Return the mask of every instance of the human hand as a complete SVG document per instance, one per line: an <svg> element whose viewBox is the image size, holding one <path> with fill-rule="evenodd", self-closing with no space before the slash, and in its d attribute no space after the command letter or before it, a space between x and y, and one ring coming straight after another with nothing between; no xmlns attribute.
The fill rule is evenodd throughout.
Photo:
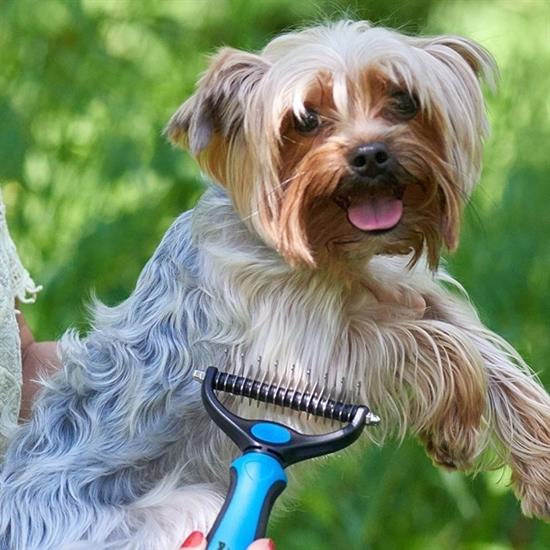
<svg viewBox="0 0 550 550"><path fill-rule="evenodd" d="M193 531L187 538L180 548L184 548L196 550L205 550L207 545L207 541L203 534L198 531ZM275 546L272 540L263 538L265 539L259 539L255 541L249 546L247 550L275 550Z"/></svg>
<svg viewBox="0 0 550 550"><path fill-rule="evenodd" d="M61 364L57 352L57 342L35 342L31 331L22 313L17 313L17 320L20 334L23 384L21 391L21 404L19 421L23 421L29 419L33 400L39 387L38 378L42 375L49 375L59 368Z"/></svg>

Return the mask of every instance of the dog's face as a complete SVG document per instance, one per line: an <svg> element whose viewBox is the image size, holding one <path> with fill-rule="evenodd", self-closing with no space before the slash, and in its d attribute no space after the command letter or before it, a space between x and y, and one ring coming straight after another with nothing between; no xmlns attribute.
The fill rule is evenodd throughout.
<svg viewBox="0 0 550 550"><path fill-rule="evenodd" d="M457 244L461 210L479 175L483 139L487 130L483 99L478 77L492 77L494 66L491 56L476 43L457 37L412 38L362 22L342 22L328 26L316 27L276 38L258 55L225 48L214 57L195 94L181 106L170 121L166 131L172 140L190 148L208 175L227 188L241 217L269 245L275 247L291 265L317 266L336 261L367 258L375 254L411 254L414 262L425 252L430 266L436 267L442 245L453 250Z"/></svg>

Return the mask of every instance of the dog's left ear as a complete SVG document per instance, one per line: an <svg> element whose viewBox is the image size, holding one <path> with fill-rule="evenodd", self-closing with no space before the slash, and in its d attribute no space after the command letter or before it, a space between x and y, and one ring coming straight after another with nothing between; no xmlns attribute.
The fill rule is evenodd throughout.
<svg viewBox="0 0 550 550"><path fill-rule="evenodd" d="M216 131L227 137L241 127L246 110L249 105L250 96L269 67L268 63L258 55L230 48L223 48L212 57L209 67L200 80L195 93L186 101L181 106L171 118L164 132L172 143L189 148L192 154L197 155L207 147Z"/></svg>

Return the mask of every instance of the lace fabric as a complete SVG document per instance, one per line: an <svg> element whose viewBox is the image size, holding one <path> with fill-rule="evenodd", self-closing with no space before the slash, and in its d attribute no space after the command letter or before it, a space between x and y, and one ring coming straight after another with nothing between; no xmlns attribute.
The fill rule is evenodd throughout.
<svg viewBox="0 0 550 550"><path fill-rule="evenodd" d="M22 377L21 368L20 338L16 319L15 298L24 303L33 302L40 287L36 286L27 271L23 266L17 254L16 248L9 234L6 219L5 209L0 188L0 457L3 453L6 439L16 424L20 406Z"/></svg>

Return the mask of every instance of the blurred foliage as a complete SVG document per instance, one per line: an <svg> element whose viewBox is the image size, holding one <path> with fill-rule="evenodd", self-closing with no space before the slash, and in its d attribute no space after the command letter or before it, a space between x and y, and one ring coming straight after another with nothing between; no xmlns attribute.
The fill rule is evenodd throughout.
<svg viewBox="0 0 550 550"><path fill-rule="evenodd" d="M478 40L495 54L503 76L498 94L487 99L494 133L488 143L483 179L466 216L461 250L449 261L449 268L465 284L486 323L509 339L541 374L543 380L550 388L550 299L550 218L548 211L550 84L550 4L545 0L503 0L440 2L433 0L386 1L206 0L133 1L129 0L0 0L0 177L14 237L27 266L45 288L37 304L25 310L39 338L55 338L70 325L86 328L85 304L92 290L109 303L116 303L130 292L139 272L175 215L192 206L201 191L200 177L192 160L171 148L160 135L165 121L192 89L198 75L205 67L205 55L224 44L242 48L260 48L274 34L314 20L347 16L368 19L413 32L464 34ZM507 485L506 472L482 474L473 479L433 469L417 442L408 439L401 446L389 445L322 461L320 469L302 466L302 484L271 530L281 549L447 549L490 550L550 548L550 526L522 517Z"/></svg>

